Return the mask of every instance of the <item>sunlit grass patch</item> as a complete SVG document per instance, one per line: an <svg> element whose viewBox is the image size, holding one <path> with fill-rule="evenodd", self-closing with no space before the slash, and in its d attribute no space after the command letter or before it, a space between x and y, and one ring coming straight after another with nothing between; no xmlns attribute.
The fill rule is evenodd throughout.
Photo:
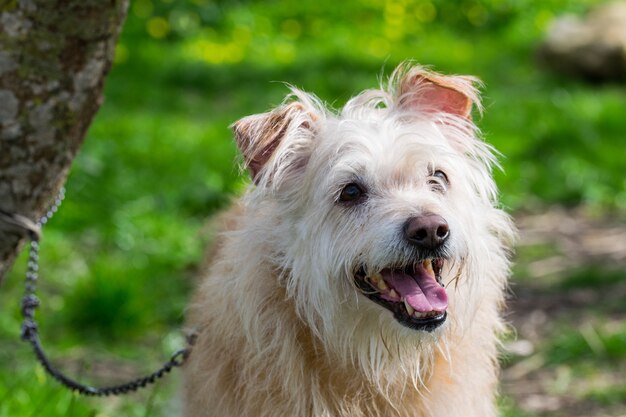
<svg viewBox="0 0 626 417"><path fill-rule="evenodd" d="M557 328L558 332L554 337L548 340L546 351L547 363L553 364L570 363L578 363L585 360L614 362L626 360L626 322L601 322L595 321L586 323L574 328L570 327Z"/></svg>
<svg viewBox="0 0 626 417"><path fill-rule="evenodd" d="M622 384L618 383L611 386L606 386L593 390L587 394L587 398L591 400L599 403L605 405L622 405L626 404L626 384Z"/></svg>
<svg viewBox="0 0 626 417"><path fill-rule="evenodd" d="M509 397L505 396L501 396L498 400L499 410L501 414L501 417L536 417L536 415L531 413L526 412L517 407L513 399Z"/></svg>
<svg viewBox="0 0 626 417"><path fill-rule="evenodd" d="M599 289L609 287L616 284L622 283L626 283L626 271L606 264L599 264L586 266L569 274L560 282L559 287L565 290L579 288L588 288Z"/></svg>

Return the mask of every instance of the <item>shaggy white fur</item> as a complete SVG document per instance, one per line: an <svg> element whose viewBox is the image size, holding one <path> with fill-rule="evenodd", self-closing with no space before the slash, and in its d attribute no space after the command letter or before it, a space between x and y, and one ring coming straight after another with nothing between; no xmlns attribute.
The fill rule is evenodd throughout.
<svg viewBox="0 0 626 417"><path fill-rule="evenodd" d="M497 190L490 174L495 161L491 147L478 139L470 114L472 105L480 106L474 78L439 75L417 66L403 65L394 72L386 88L366 91L350 100L339 113L331 112L315 97L295 89L283 105L271 112L244 118L234 125L237 141L253 180L247 192L223 218L225 226L209 269L189 310L188 326L199 334L196 344L185 366L184 404L186 416L343 417L388 416L487 417L496 415L494 396L497 382L496 339L503 326L499 313L509 270L508 251L515 233L508 216L496 206ZM446 220L450 233L438 256L445 260L439 276L448 296L447 321L433 329L414 329L402 324L389 309L367 297L356 283L358 269L369 275L393 267L404 267L424 258L425 249L409 244L403 231L407 220L432 212ZM347 184L357 184L362 194L356 202L341 201Z"/></svg>

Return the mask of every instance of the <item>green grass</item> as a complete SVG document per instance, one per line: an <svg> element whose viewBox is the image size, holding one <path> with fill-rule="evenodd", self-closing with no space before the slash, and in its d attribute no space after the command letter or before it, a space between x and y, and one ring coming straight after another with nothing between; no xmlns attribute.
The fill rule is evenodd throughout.
<svg viewBox="0 0 626 417"><path fill-rule="evenodd" d="M547 363L551 364L574 363L579 363L582 361L595 361L593 362L605 361L608 363L618 363L626 359L626 324L617 329L607 329L603 326L595 326L589 324L574 328L567 326L559 326L559 333L549 340L545 348Z"/></svg>
<svg viewBox="0 0 626 417"><path fill-rule="evenodd" d="M560 12L579 12L595 2L462 0L404 1L363 0L354 2L318 1L274 1L134 0L106 87L106 101L93 124L67 184L67 200L46 231L42 251L42 307L39 313L44 340L53 347L54 358L89 362L94 355L101 363L121 357L121 363L136 363L137 373L155 367L176 348L184 308L207 237L201 231L206 220L241 190L244 182L235 163L236 151L228 126L238 118L267 110L281 101L288 90L283 81L313 92L337 108L361 89L377 86L381 73L387 74L400 62L410 58L445 72L475 74L484 81L485 116L478 121L486 139L503 153L504 173L496 173L505 207L526 212L554 204L583 205L600 212L619 213L626 209L626 187L622 154L626 144L623 85L592 86L537 69L532 53L551 17ZM19 307L24 259L19 260L0 292L0 416L166 416L175 383L164 383L150 403L150 392L119 400L75 398L41 375L25 345L19 344ZM569 346L564 357L555 356L556 345L545 345L553 363L594 357L574 330L554 340ZM608 333L604 340L609 357L612 344L620 352L623 334ZM513 406L504 406L506 416L527 416ZM84 369L85 378L98 383L99 376Z"/></svg>
<svg viewBox="0 0 626 417"><path fill-rule="evenodd" d="M536 417L535 414L528 413L521 410L517 407L512 399L503 395L499 400L499 409L501 413L501 417Z"/></svg>
<svg viewBox="0 0 626 417"><path fill-rule="evenodd" d="M617 385L619 386L605 387L603 389L591 391L588 395L589 398L594 401L600 403L604 405L613 405L622 404L626 403L626 385Z"/></svg>
<svg viewBox="0 0 626 417"><path fill-rule="evenodd" d="M573 273L568 275L561 281L560 286L562 289L567 290L581 288L605 288L626 281L626 271L606 265L594 264L596 265L589 265L584 268L578 270Z"/></svg>

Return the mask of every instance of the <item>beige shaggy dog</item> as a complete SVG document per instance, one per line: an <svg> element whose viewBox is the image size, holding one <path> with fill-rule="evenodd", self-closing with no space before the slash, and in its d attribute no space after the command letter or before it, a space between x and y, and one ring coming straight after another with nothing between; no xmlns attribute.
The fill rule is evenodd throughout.
<svg viewBox="0 0 626 417"><path fill-rule="evenodd" d="M473 105L480 106L474 78L442 75L406 64L395 71L385 89L365 91L349 101L339 113L329 111L313 96L295 89L284 104L268 113L247 117L234 124L236 140L253 180L245 195L223 219L227 230L222 233L209 270L189 311L188 324L199 336L185 367L183 402L186 416L245 417L369 417L374 416L449 417L488 417L498 414L494 402L497 383L497 333L504 328L500 313L509 267L507 255L515 231L507 215L496 206L497 191L490 172L495 162L491 147L479 140L470 114Z"/></svg>

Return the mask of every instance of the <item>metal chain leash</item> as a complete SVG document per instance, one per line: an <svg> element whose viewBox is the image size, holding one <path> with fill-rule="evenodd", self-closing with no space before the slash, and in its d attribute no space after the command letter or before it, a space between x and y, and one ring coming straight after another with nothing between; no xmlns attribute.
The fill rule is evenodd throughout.
<svg viewBox="0 0 626 417"><path fill-rule="evenodd" d="M25 282L25 291L22 301L21 308L23 319L21 331L21 339L30 343L39 362L50 376L72 391L87 396L113 396L133 392L152 384L170 372L173 368L182 366L189 355L195 340L195 335L187 336L187 346L177 351L157 370L147 375L122 384L105 387L94 387L82 384L69 377L55 367L46 354L39 338L37 322L34 317L36 309L40 303L36 295L39 267L39 245L41 237L40 230L54 215L58 210L65 196L65 190L62 188L49 209L39 220L33 228L32 225L23 225L28 231L30 245Z"/></svg>

